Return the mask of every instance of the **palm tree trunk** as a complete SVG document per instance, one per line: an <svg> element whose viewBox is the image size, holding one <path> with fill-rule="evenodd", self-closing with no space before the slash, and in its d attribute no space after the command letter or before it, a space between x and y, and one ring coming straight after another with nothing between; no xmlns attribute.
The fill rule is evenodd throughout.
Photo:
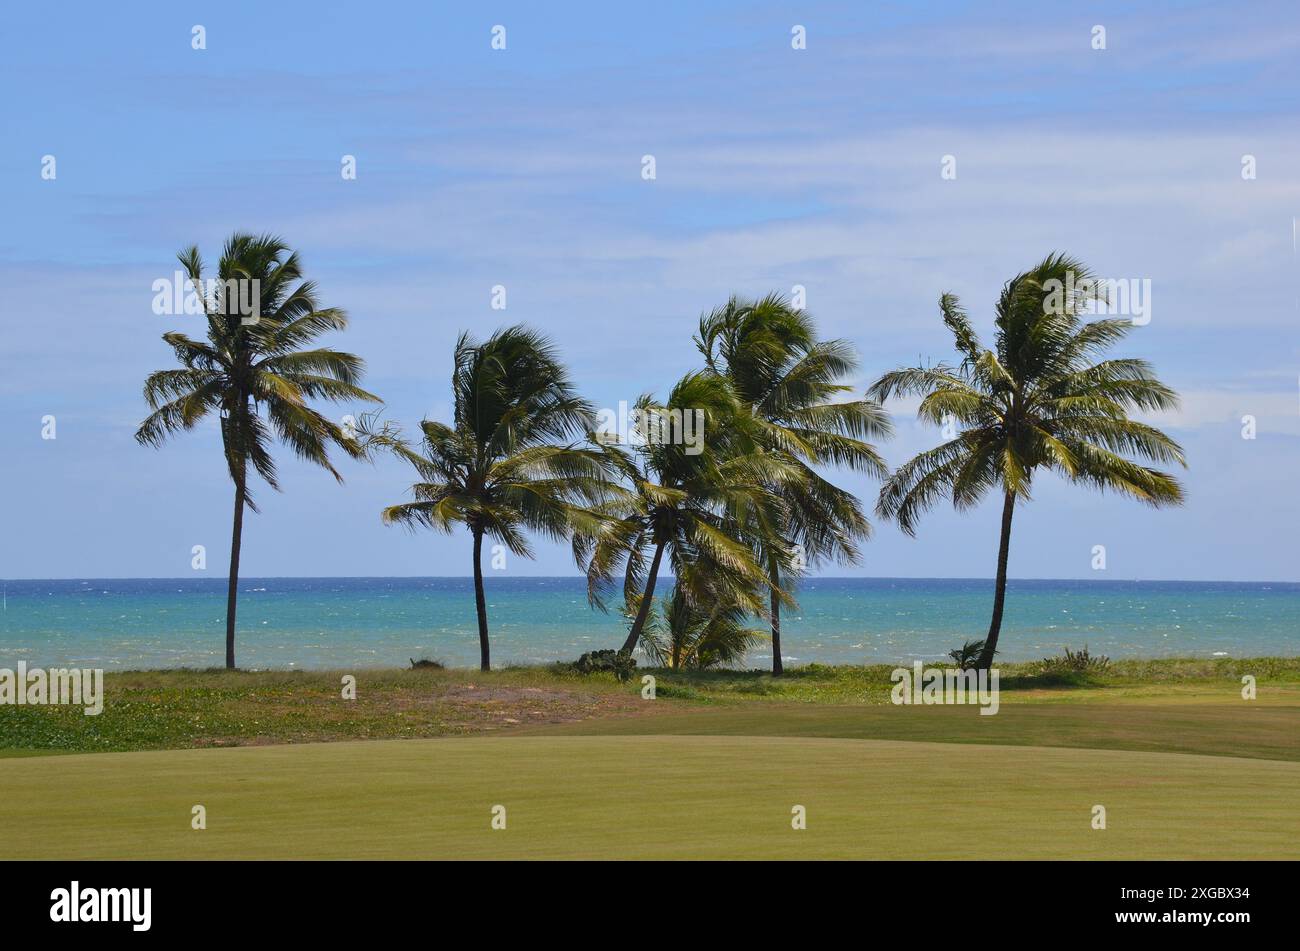
<svg viewBox="0 0 1300 951"><path fill-rule="evenodd" d="M474 542L474 576L477 617L480 643L481 661L480 670L485 671L490 671L490 651L487 618L483 577L481 563L481 556L483 533L480 529L473 532Z"/></svg>
<svg viewBox="0 0 1300 951"><path fill-rule="evenodd" d="M780 635L781 631L780 614L780 600L777 590L780 583L779 563L773 555L769 560L769 570L772 587L770 595L771 625L771 634L773 654L773 662L772 671L774 676L781 676L783 672L783 664Z"/></svg>
<svg viewBox="0 0 1300 951"><path fill-rule="evenodd" d="M236 487L229 572L226 627L226 656L225 665L227 669L235 669L235 637L237 602L237 590L242 539L242 525L246 499L246 488L242 479L237 482Z"/></svg>
<svg viewBox="0 0 1300 951"><path fill-rule="evenodd" d="M995 652L1002 623L1007 581L1007 570L1013 511L1015 503L1015 494L1007 492L1004 498L994 604L989 631L980 655L976 662L976 669L990 669Z"/></svg>
<svg viewBox="0 0 1300 951"><path fill-rule="evenodd" d="M638 612L620 652L630 654L636 647L639 641L642 630L647 620L652 603L658 572L666 543L661 541L657 544L647 578L646 587L641 599Z"/></svg>

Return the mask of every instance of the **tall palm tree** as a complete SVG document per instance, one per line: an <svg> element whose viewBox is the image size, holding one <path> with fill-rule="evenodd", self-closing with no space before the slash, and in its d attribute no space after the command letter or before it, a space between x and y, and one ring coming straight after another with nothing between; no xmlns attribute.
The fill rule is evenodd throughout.
<svg viewBox="0 0 1300 951"><path fill-rule="evenodd" d="M274 436L285 442L299 458L318 464L342 481L327 455L330 444L357 458L362 451L350 434L307 404L308 399L377 401L376 397L357 386L364 362L352 354L321 347L303 348L327 331L346 329L348 319L342 309L321 307L314 282L302 280L300 257L277 237L235 233L227 240L218 263L216 280L210 291L204 281L204 265L196 246L177 255L206 313L206 343L174 331L164 334L182 368L154 372L145 381L144 396L152 412L140 425L135 438L141 443L158 447L173 433L193 428L211 413L217 412L228 471L235 486L235 493L226 618L226 668L234 668L238 574L244 509L258 510L249 491L249 466L274 489L280 488L270 447Z"/></svg>
<svg viewBox="0 0 1300 951"><path fill-rule="evenodd" d="M473 568L482 671L490 670L490 646L481 557L484 537L495 539L519 557L533 556L524 532L531 529L559 541L575 530L589 530L597 518L583 507L604 501L610 494L608 458L602 451L558 442L589 433L594 409L576 394L567 372L547 339L518 325L497 332L480 344L464 333L456 344L452 382L454 404L452 424L423 420L420 452L390 439L390 447L414 466L421 479L411 489L415 500L383 509L383 522L426 527L449 533L458 523L467 526L473 538Z"/></svg>
<svg viewBox="0 0 1300 951"><path fill-rule="evenodd" d="M628 449L604 445L630 490L599 509L604 518L592 525L593 531L575 537L575 556L587 562L588 592L593 605L604 607L604 594L613 586L616 570L622 564L624 603L634 616L621 651L629 653L637 647L652 607L657 579L666 553L680 592L697 606L721 600L757 614L764 610L761 592L768 582L750 547L739 538L739 525L770 526L776 518L774 501L763 480L778 481L794 476L785 468L756 454L747 415L726 381L713 373L690 373L677 383L664 404L643 395L636 407L650 434ZM683 430L686 413L698 413L703 422L702 439L691 441Z"/></svg>
<svg viewBox="0 0 1300 951"><path fill-rule="evenodd" d="M998 490L1003 500L994 604L989 630L976 666L987 670L993 660L1002 623L1012 518L1018 500L1029 500L1034 476L1040 469L1053 471L1071 482L1115 491L1155 507L1183 502L1183 490L1174 476L1125 457L1134 456L1160 463L1186 464L1182 448L1162 431L1129 418L1129 411L1163 411L1178 406L1177 394L1157 379L1151 366L1139 358L1094 360L1129 332L1131 321L1125 317L1083 321L1090 303L1107 304L1104 288L1079 261L1056 253L1006 283L995 307L994 349L984 349L956 297L946 293L940 300L941 317L953 336L961 360L958 366L910 367L886 373L868 392L882 402L897 395L921 395L918 418L937 424L962 428L953 438L905 463L883 486L876 509L884 517L895 518L906 533L914 535L918 516L946 495L959 510L970 508L989 490Z"/></svg>
<svg viewBox="0 0 1300 951"><path fill-rule="evenodd" d="M853 564L859 557L858 541L868 538L871 527L855 496L826 480L815 467L834 464L884 479L889 472L868 437L888 437L893 431L883 407L871 400L836 400L853 389L840 381L857 368L856 356L846 341L818 341L813 320L776 293L753 302L735 298L702 318L696 344L711 371L725 377L760 426L760 442L766 452L776 455L800 476L774 488L783 502L775 534L750 533L771 583L770 622L774 676L783 674L779 593L786 585L782 571L793 576L825 559Z"/></svg>
<svg viewBox="0 0 1300 951"><path fill-rule="evenodd" d="M672 594L661 599L660 613L647 622L641 637L641 646L653 664L675 670L688 669L704 669L731 664L742 660L753 646L764 638L763 632L744 626L747 613L742 607L719 602L706 606L696 605L682 589L675 588Z"/></svg>

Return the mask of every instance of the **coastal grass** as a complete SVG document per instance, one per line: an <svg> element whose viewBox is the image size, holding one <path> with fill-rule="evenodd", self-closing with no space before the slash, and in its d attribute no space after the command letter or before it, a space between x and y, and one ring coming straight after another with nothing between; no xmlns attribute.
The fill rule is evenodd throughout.
<svg viewBox="0 0 1300 951"><path fill-rule="evenodd" d="M59 756L7 760L0 768L0 827L22 831L7 842L9 858L78 859L423 859L434 858L1025 859L1300 859L1300 763L1176 754L823 738L673 735L669 736L506 736ZM1107 810L1107 829L1092 829L1092 809L1099 803ZM195 804L206 807L207 829L190 828ZM792 808L806 808L807 830L791 829ZM491 829L492 808L506 807L506 829Z"/></svg>
<svg viewBox="0 0 1300 951"><path fill-rule="evenodd" d="M89 717L77 706L0 706L0 755L33 752L96 752L451 736L507 729L527 721L569 720L635 709L637 696L613 681L539 668L520 668L489 673L442 669L330 671L159 670L105 674L103 712ZM356 676L356 700L343 699L343 676Z"/></svg>
<svg viewBox="0 0 1300 951"><path fill-rule="evenodd" d="M997 663L1005 703L1109 701L1233 703L1241 699L1241 677L1251 675L1262 687L1258 702L1300 706L1300 658L1258 658L1170 659L1113 661L1105 670L1082 673L1047 672L1041 662ZM654 671L660 697L708 702L764 700L776 702L825 703L890 703L891 673L900 665L838 666L811 664L788 669L781 678L760 670ZM929 661L926 666L947 666Z"/></svg>
<svg viewBox="0 0 1300 951"><path fill-rule="evenodd" d="M891 666L805 666L776 678L762 671L642 672L626 685L607 674L581 675L560 665L509 668L488 673L465 669L289 671L164 670L106 674L104 713L88 718L75 706L0 706L0 758L52 752L72 753L335 742L358 739L406 739L522 732L794 735L1187 752L1300 760L1300 658L1233 659L1118 661L1105 671L1082 674L1044 673L1037 664L1001 664L1001 712L980 718L973 707L896 707L889 702ZM1253 702L1241 699L1241 676L1255 676L1259 695ZM656 701L641 700L641 673L656 677ZM357 676L357 699L343 700L341 681L346 672Z"/></svg>

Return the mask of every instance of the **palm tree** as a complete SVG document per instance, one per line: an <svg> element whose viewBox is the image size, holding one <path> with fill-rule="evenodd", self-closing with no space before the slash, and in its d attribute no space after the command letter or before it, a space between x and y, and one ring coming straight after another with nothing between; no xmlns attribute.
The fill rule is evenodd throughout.
<svg viewBox="0 0 1300 951"><path fill-rule="evenodd" d="M641 646L653 664L675 670L688 669L703 669L731 664L742 660L750 649L765 637L762 632L745 626L746 611L741 607L720 602L707 606L694 604L683 590L675 588L672 594L661 599L660 614L648 621L641 635Z"/></svg>
<svg viewBox="0 0 1300 951"><path fill-rule="evenodd" d="M781 296L774 293L755 302L731 298L726 305L702 317L696 343L711 372L724 376L760 426L760 444L800 476L772 489L782 498L781 517L774 534L750 533L771 584L770 618L774 676L783 674L780 611L783 571L794 576L826 558L852 564L859 558L858 540L868 538L871 527L855 496L823 478L814 466L837 465L884 479L889 472L868 437L889 437L893 429L881 405L870 400L836 401L853 388L840 382L858 366L850 345L840 340L818 341L811 316L795 309Z"/></svg>
<svg viewBox="0 0 1300 951"><path fill-rule="evenodd" d="M882 402L897 395L921 395L920 419L962 430L941 445L920 454L898 469L882 488L876 510L914 535L918 516L946 495L960 511L972 507L988 490L998 489L1003 501L994 605L990 628L975 666L988 669L995 654L1002 622L1012 518L1018 499L1028 501L1036 471L1051 470L1072 482L1115 491L1155 507L1183 502L1183 489L1172 475L1130 460L1130 455L1161 463L1186 464L1182 447L1160 430L1129 418L1128 412L1169 410L1179 405L1176 393L1157 379L1151 366L1140 358L1093 360L1123 337L1132 325L1126 317L1084 321L1080 316L1091 304L1108 304L1104 288L1080 262L1056 253L1006 283L995 308L995 349L984 349L957 299L948 293L940 298L940 311L962 359L958 366L911 367L886 373L868 392Z"/></svg>
<svg viewBox="0 0 1300 951"><path fill-rule="evenodd" d="M415 500L383 509L383 522L425 527L449 533L457 523L467 526L473 538L473 568L482 671L490 670L490 645L481 558L484 537L494 539L520 557L533 557L525 532L532 529L559 541L575 529L588 530L597 519L582 506L606 501L611 492L607 457L602 451L555 442L588 434L594 414L591 405L577 396L566 371L548 340L531 330L518 326L500 330L480 344L464 333L456 345L452 378L454 405L452 424L422 421L421 452L389 439L389 446L414 466L421 480L411 487Z"/></svg>
<svg viewBox="0 0 1300 951"><path fill-rule="evenodd" d="M603 519L592 524L593 531L575 537L575 556L587 562L588 592L593 605L604 608L604 594L612 587L617 566L622 565L624 602L634 617L621 651L633 652L647 623L665 553L683 597L698 605L722 601L756 614L763 611L762 591L768 582L750 547L738 537L742 523L766 527L774 523L776 503L763 482L794 477L788 470L757 455L747 415L726 381L713 373L690 373L676 384L665 404L643 395L636 406L645 434L628 451L607 443L600 433L595 435L630 489L600 508ZM686 432L694 420L702 421L702 431Z"/></svg>
<svg viewBox="0 0 1300 951"><path fill-rule="evenodd" d="M174 432L191 429L211 413L217 412L228 471L235 485L235 494L226 619L226 668L234 668L237 589L244 509L258 510L249 491L249 466L274 489L280 488L270 449L273 433L300 458L318 464L342 481L327 455L331 443L355 458L362 453L354 439L339 426L308 405L307 399L377 401L376 397L357 386L364 364L356 355L325 348L302 349L325 332L346 329L348 319L342 309L321 307L314 282L303 280L299 256L277 237L235 233L224 244L213 289L205 292L203 261L196 246L177 255L206 312L207 342L174 331L164 334L182 368L154 372L145 380L144 396L152 412L141 424L135 436L140 443L158 447Z"/></svg>

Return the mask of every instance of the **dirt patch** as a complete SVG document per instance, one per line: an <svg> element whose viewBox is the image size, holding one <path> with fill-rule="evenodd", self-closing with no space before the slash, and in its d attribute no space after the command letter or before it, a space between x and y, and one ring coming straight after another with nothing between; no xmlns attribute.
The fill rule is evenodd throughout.
<svg viewBox="0 0 1300 951"><path fill-rule="evenodd" d="M222 706L222 721L238 721L245 732L234 732L228 729L199 730L191 745L201 747L260 745L364 739L417 738L511 732L536 726L575 723L595 719L615 719L647 715L660 705L641 700L637 689L620 690L525 686L494 683L451 682L369 686L361 680L356 700L346 701L331 689L268 694L253 693L228 699Z"/></svg>
<svg viewBox="0 0 1300 951"><path fill-rule="evenodd" d="M576 722L590 719L644 715L652 705L639 699L639 694L603 693L547 688L465 684L452 687L440 696L425 701L441 710L442 715L456 721L470 733L476 728L494 730L542 723L552 724Z"/></svg>
<svg viewBox="0 0 1300 951"><path fill-rule="evenodd" d="M522 699L533 698L540 703L563 701L579 698L589 701L614 697L622 699L621 695L598 694L560 688L518 687L497 684L481 685L467 683L448 686L441 695L441 699L456 700L516 702Z"/></svg>

